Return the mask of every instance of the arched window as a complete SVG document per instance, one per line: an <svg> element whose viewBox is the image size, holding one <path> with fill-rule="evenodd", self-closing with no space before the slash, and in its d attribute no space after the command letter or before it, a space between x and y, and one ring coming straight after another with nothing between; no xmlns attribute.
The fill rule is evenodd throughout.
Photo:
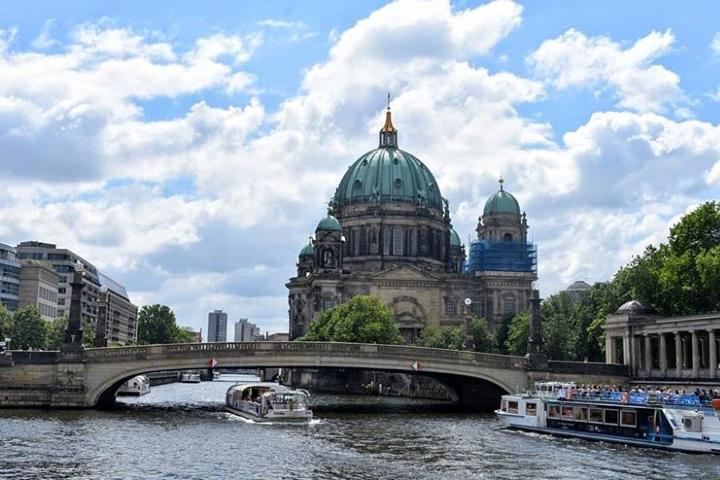
<svg viewBox="0 0 720 480"><path fill-rule="evenodd" d="M512 241L513 239L513 235L510 233L505 233L503 239L506 241Z"/></svg>

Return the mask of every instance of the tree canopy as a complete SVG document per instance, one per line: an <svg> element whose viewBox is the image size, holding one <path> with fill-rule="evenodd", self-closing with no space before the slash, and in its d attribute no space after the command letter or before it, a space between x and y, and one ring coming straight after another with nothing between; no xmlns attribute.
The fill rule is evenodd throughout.
<svg viewBox="0 0 720 480"><path fill-rule="evenodd" d="M392 344L402 344L403 340L400 334L393 315L389 308L383 304L375 297L367 295L357 295L344 304L338 305L323 312L320 317L311 323L306 334L298 340L303 341L323 341Z"/></svg>
<svg viewBox="0 0 720 480"><path fill-rule="evenodd" d="M424 347L459 350L464 347L465 337L465 329L461 326L428 326L423 329L420 336L420 345Z"/></svg>
<svg viewBox="0 0 720 480"><path fill-rule="evenodd" d="M12 318L12 324L10 333L11 341L10 348L17 350L40 349L45 348L46 328L46 324L35 306L27 306L17 310Z"/></svg>
<svg viewBox="0 0 720 480"><path fill-rule="evenodd" d="M141 309L138 316L138 344L157 344L180 343L188 343L194 341L186 331L177 325L174 312L167 306L158 304L153 305L145 305Z"/></svg>
<svg viewBox="0 0 720 480"><path fill-rule="evenodd" d="M498 353L498 346L496 337L490 330L487 320L483 317L475 317L471 320L470 327L470 331L473 341L473 349L478 352L491 353ZM497 333L501 333L502 325L501 326ZM506 327L504 335L507 336L507 329Z"/></svg>
<svg viewBox="0 0 720 480"><path fill-rule="evenodd" d="M0 303L0 341L3 341L5 338L10 336L12 327L12 316L5 306L4 304Z"/></svg>

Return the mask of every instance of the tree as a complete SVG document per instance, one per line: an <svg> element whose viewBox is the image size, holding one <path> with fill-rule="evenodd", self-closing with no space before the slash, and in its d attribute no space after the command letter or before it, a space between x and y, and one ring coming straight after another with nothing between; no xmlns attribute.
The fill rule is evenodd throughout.
<svg viewBox="0 0 720 480"><path fill-rule="evenodd" d="M319 318L311 323L305 336L301 337L299 341L326 341L389 344L401 344L403 341L390 309L375 297L367 295L357 295L344 304L338 305L323 312Z"/></svg>
<svg viewBox="0 0 720 480"><path fill-rule="evenodd" d="M177 324L174 312L168 306L156 304L154 305L146 305L141 308L138 317L138 344L156 344L179 343L188 342L187 337L181 330Z"/></svg>
<svg viewBox="0 0 720 480"><path fill-rule="evenodd" d="M16 311L13 317L11 331L10 335L11 339L11 348L23 350L34 349L41 349L45 347L46 325L39 312L35 306L26 306Z"/></svg>
<svg viewBox="0 0 720 480"><path fill-rule="evenodd" d="M514 316L511 322L507 342L506 341L508 354L513 355L524 356L527 352L527 346L530 328L530 315L527 311Z"/></svg>
<svg viewBox="0 0 720 480"><path fill-rule="evenodd" d="M429 326L422 330L420 338L420 345L424 347L448 349L456 350L460 350L464 347L465 333L464 328L460 326Z"/></svg>
<svg viewBox="0 0 720 480"><path fill-rule="evenodd" d="M5 306L4 304L0 303L0 341L4 341L4 338L9 337L11 332L12 324L12 316Z"/></svg>
<svg viewBox="0 0 720 480"><path fill-rule="evenodd" d="M474 345L474 350L478 352L495 353L498 351L497 344L497 340L490 330L487 320L483 317L475 317L471 320L470 327Z"/></svg>
<svg viewBox="0 0 720 480"><path fill-rule="evenodd" d="M578 306L566 292L550 296L541 305L541 313L545 352L550 359L557 360L577 360L577 340L580 335L577 319Z"/></svg>
<svg viewBox="0 0 720 480"><path fill-rule="evenodd" d="M64 334L68 321L67 317L63 317L47 322L46 323L46 337L45 348L48 350L59 350L62 344L64 338Z"/></svg>
<svg viewBox="0 0 720 480"><path fill-rule="evenodd" d="M507 346L507 342L511 323L515 315L510 313L503 315L500 325L497 330L495 338L496 340L497 352L501 354L508 354Z"/></svg>

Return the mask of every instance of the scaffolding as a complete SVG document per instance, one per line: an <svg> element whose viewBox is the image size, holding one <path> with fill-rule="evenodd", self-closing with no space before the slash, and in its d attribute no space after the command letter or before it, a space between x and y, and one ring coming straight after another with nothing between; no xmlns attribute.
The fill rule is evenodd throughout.
<svg viewBox="0 0 720 480"><path fill-rule="evenodd" d="M537 273L537 250L535 245L529 242L477 240L471 243L469 257L465 267L465 273L473 275L478 271L495 271L528 272Z"/></svg>

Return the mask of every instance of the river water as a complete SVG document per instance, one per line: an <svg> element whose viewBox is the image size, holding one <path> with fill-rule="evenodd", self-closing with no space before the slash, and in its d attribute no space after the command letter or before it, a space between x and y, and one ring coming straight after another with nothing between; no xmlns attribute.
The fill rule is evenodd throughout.
<svg viewBox="0 0 720 480"><path fill-rule="evenodd" d="M500 430L498 422L489 414L427 413L352 413L347 406L334 414L330 405L347 399L319 395L313 398L326 406L315 416L321 419L309 426L251 424L221 410L228 381L218 381L199 384L173 384L154 387L149 395L139 398L123 399L124 405L109 411L68 411L0 410L0 478L17 479L333 479L554 479L612 480L623 479L720 479L720 457L680 454ZM220 380L234 380L241 378L224 376Z"/></svg>

